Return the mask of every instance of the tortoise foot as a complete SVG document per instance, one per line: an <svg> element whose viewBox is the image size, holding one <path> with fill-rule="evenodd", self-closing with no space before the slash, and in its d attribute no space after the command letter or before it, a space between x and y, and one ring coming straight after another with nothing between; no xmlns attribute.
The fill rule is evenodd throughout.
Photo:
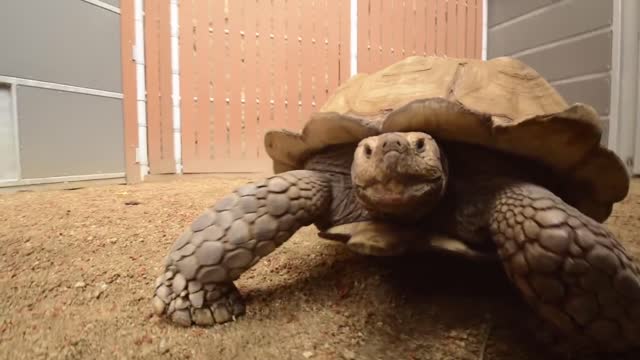
<svg viewBox="0 0 640 360"><path fill-rule="evenodd" d="M578 211L547 190L531 184L513 184L497 194L494 210L491 216L491 230L507 273L526 300L543 319L577 348L584 351L620 353L640 346L640 267L606 227Z"/></svg>
<svg viewBox="0 0 640 360"><path fill-rule="evenodd" d="M228 322L245 313L245 305L240 293L232 282L203 284L197 280L186 282L184 278L168 270L156 280L155 295L152 300L153 311L156 315L165 317L175 324L187 327L192 325L209 326Z"/></svg>

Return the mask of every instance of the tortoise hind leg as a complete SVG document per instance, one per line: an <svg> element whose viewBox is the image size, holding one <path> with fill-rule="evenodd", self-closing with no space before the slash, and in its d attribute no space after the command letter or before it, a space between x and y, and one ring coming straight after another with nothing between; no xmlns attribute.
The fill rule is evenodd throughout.
<svg viewBox="0 0 640 360"><path fill-rule="evenodd" d="M173 322L184 326L195 325L212 325L225 322L244 312L244 305L240 295L232 281L289 238L302 226L309 225L328 211L331 200L331 182L322 174L311 171L299 170L276 175L264 180L242 186L220 200L196 219L173 245L167 258L163 273L156 281L155 293L152 302L154 312L158 315L169 317Z"/></svg>
<svg viewBox="0 0 640 360"><path fill-rule="evenodd" d="M509 183L496 187L488 205L490 234L497 245L500 257L509 276L529 304L556 330L575 344L598 351L623 351L640 345L640 268L606 227L581 213L544 188L529 183Z"/></svg>

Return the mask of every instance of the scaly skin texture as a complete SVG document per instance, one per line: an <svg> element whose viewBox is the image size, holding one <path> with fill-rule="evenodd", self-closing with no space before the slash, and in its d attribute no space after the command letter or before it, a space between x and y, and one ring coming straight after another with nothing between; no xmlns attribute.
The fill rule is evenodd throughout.
<svg viewBox="0 0 640 360"><path fill-rule="evenodd" d="M197 218L174 244L166 260L164 273L157 279L152 305L156 314L169 317L174 323L186 326L194 324L206 326L229 321L246 311L241 296L232 281L292 236L300 227L309 225L328 211L331 201L331 188L329 180L325 175L313 171L299 170L285 173L238 188L231 194L223 198Z"/></svg>
<svg viewBox="0 0 640 360"><path fill-rule="evenodd" d="M629 256L623 247L604 226L581 213L544 188L524 182L505 182L494 188L494 196L486 197L490 235L496 243L506 272L529 304L562 335L566 336L575 350L577 345L585 350L604 351L621 351L640 345L640 268ZM479 194L493 187L479 187Z"/></svg>

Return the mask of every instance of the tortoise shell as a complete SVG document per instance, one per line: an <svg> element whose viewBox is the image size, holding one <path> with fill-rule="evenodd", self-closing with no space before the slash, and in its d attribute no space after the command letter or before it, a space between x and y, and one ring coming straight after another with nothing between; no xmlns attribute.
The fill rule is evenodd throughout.
<svg viewBox="0 0 640 360"><path fill-rule="evenodd" d="M275 173L303 168L306 158L332 145L356 143L365 138L385 132L423 131L438 139L474 144L517 155L547 165L564 184L564 189L560 195L570 204L597 221L604 221L610 215L613 204L625 198L629 189L630 177L622 161L611 151L601 145L602 123L596 111L590 105L579 103L569 105L557 91L533 69L520 61L509 57L495 58L487 61L472 59L412 56L373 73L355 75L336 90L319 111L313 114L300 133L285 130L269 131L265 136L266 151L273 160Z"/></svg>

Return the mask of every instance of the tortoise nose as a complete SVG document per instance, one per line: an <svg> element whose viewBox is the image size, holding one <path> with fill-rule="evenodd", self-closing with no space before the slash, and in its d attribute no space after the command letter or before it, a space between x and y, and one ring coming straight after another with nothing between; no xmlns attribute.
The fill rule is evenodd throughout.
<svg viewBox="0 0 640 360"><path fill-rule="evenodd" d="M385 138L382 143L382 149L384 154L388 153L392 151L400 152L404 152L407 148L409 144L407 140L403 137L398 135L392 134L388 134Z"/></svg>

